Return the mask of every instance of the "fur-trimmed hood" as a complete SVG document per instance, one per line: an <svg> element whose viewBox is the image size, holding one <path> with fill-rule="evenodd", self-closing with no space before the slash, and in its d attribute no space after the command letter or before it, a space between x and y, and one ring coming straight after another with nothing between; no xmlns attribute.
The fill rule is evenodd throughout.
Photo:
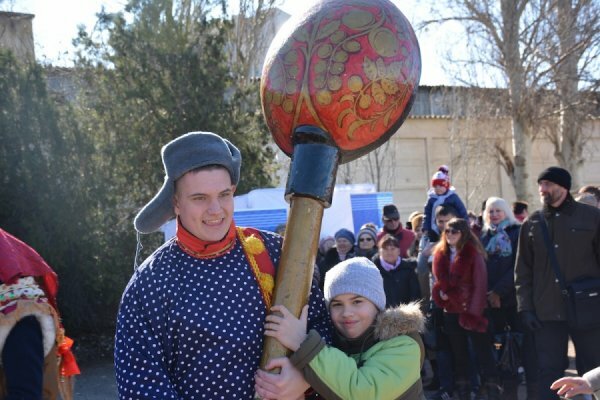
<svg viewBox="0 0 600 400"><path fill-rule="evenodd" d="M383 311L376 318L374 334L375 338L379 340L386 340L404 334L419 333L424 331L425 319L421 311L419 302L413 302L406 304L402 304L394 308L390 308Z"/></svg>

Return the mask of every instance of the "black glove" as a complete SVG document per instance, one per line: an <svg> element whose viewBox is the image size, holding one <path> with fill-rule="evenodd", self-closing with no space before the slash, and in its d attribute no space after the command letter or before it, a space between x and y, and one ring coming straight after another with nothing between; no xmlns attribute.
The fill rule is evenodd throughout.
<svg viewBox="0 0 600 400"><path fill-rule="evenodd" d="M542 327L541 323L538 319L534 311L521 311L520 314L521 319L524 326L531 331L534 331L541 328Z"/></svg>

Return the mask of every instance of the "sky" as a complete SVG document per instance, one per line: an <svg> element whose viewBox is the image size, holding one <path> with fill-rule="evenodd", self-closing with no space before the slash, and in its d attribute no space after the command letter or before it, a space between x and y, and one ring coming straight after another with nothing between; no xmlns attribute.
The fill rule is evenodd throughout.
<svg viewBox="0 0 600 400"><path fill-rule="evenodd" d="M79 25L85 25L88 32L94 27L96 20L95 14L104 6L108 12L115 12L123 9L128 0L0 0L0 10L34 14L33 27L36 58L41 62L61 66L70 66L74 50L71 42L77 35ZM445 42L446 32L440 29L436 29L425 32L416 32L420 44L422 60L422 66L421 85L436 85L451 84L451 80L444 71L442 54L444 50L440 44ZM419 0L391 0L398 6L414 27L429 16L427 6L419 5ZM291 15L301 12L316 0L281 0L280 8Z"/></svg>

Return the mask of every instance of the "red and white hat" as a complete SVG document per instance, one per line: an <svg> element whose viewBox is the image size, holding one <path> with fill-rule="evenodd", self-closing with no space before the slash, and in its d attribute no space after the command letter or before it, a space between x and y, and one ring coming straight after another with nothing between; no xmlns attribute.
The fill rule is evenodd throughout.
<svg viewBox="0 0 600 400"><path fill-rule="evenodd" d="M431 181L431 185L432 187L437 186L442 186L446 188L450 188L449 168L445 165L441 165L438 169L433 175Z"/></svg>

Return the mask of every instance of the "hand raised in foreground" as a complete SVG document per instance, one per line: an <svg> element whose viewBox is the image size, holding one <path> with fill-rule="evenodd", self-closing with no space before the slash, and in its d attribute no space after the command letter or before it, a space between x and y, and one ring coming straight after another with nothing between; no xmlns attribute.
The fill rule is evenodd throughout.
<svg viewBox="0 0 600 400"><path fill-rule="evenodd" d="M564 377L557 380L550 387L553 391L558 389L557 394L563 396L567 398L571 398L579 394L593 394L593 391L589 382L585 379L581 377Z"/></svg>
<svg viewBox="0 0 600 400"><path fill-rule="evenodd" d="M287 356L270 360L264 367L268 370L276 368L281 368L280 374L276 374L261 370L258 370L255 375L255 392L264 400L291 400L304 399L304 393L310 386L304 379L302 373L292 365Z"/></svg>
<svg viewBox="0 0 600 400"><path fill-rule="evenodd" d="M278 340L282 345L291 350L295 351L299 348L301 344L306 338L307 321L308 313L308 305L304 306L301 312L300 319L296 318L284 305L276 305L271 308L271 312L277 312L280 314L270 314L266 316L265 331L265 335L270 336Z"/></svg>

